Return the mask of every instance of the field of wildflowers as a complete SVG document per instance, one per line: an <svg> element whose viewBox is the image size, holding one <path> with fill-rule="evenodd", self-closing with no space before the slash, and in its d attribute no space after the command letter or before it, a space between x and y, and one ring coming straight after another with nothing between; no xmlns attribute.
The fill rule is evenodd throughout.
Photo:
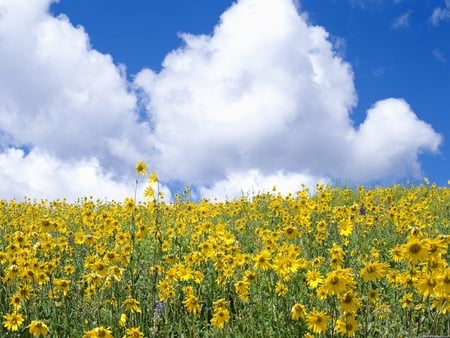
<svg viewBox="0 0 450 338"><path fill-rule="evenodd" d="M170 203L162 202L157 188L158 179L155 173L150 173L145 202L137 203L131 198L121 202L106 202L85 198L72 203L61 200L0 201L0 310L3 318L0 337L356 337L422 337L434 335L450 335L450 286L449 247L450 188L429 184L355 189L318 186L315 195L305 189L288 196L272 193L227 202L191 201L188 187ZM147 176L147 166L140 161L137 166L137 183Z"/></svg>

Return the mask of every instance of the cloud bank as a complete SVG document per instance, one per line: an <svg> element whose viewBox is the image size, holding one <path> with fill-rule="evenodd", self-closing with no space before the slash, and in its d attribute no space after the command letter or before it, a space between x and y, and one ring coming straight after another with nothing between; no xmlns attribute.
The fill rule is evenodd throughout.
<svg viewBox="0 0 450 338"><path fill-rule="evenodd" d="M102 54L91 48L88 36L82 27L74 27L66 16L53 17L49 12L50 2L46 0L26 1L2 1L0 5L0 96L0 147L3 151L2 156L3 164L0 168L0 175L5 183L0 189L0 197L30 196L55 197L57 183L68 183L59 185L60 195L70 198L77 194L120 197L127 191L120 181L127 169L132 173L136 161L147 152L141 141L148 137L149 129L147 123L137 123L136 96L130 89L122 67L114 64L111 56ZM15 150L19 147L26 149L29 154ZM30 171L37 165L37 171L30 177Z"/></svg>
<svg viewBox="0 0 450 338"><path fill-rule="evenodd" d="M436 151L441 140L429 125L419 120L407 103L400 99L387 99L376 103L368 112L367 119L359 126L352 125L351 112L357 102L351 66L336 54L324 28L309 24L307 18L299 13L291 0L241 0L223 14L212 35L195 36L186 34L182 35L184 46L170 53L165 59L160 74L145 69L136 78L136 83L143 88L150 98L148 108L149 116L155 123L153 141L158 151L153 158L168 179L177 178L204 185L214 182L226 182L238 177L244 183L254 175L252 170L258 169L260 174L268 177L282 171L362 182L388 177L395 178L410 174L420 174L418 155L421 151Z"/></svg>
<svg viewBox="0 0 450 338"><path fill-rule="evenodd" d="M165 182L177 181L195 185L204 197L233 197L247 190L264 190L276 185L284 191L298 190L302 183L312 187L317 181L330 182L334 179L362 182L420 174L419 154L423 152L437 152L442 137L429 125L419 119L407 102L399 98L388 98L375 103L368 111L366 120L358 127L353 124L350 114L358 102L351 65L341 58L324 27L311 25L292 0L239 0L223 13L211 35L181 34L182 46L166 55L161 72L144 69L135 76L132 84L127 81L125 66L115 64L112 56L99 53L90 46L88 34L82 27L74 27L66 16L53 17L49 12L50 0L0 1L0 177L7 183L0 187L0 196L7 198L33 195L42 197L87 195L129 197L134 165L139 159L147 160ZM145 120L139 116L139 100L143 95L147 103Z"/></svg>

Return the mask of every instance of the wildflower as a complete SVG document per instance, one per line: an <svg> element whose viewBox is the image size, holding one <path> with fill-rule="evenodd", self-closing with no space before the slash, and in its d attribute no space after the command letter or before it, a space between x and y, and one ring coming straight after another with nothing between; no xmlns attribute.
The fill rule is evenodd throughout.
<svg viewBox="0 0 450 338"><path fill-rule="evenodd" d="M370 257L372 257L372 259L377 260L379 259L380 253L378 249L374 247L372 247L370 251ZM374 240L374 244L378 242L376 238Z"/></svg>
<svg viewBox="0 0 450 338"><path fill-rule="evenodd" d="M370 262L372 263L367 263L360 271L360 275L363 279L366 282L371 281L375 281L381 278L386 274L386 270L387 270L389 266L387 263L379 262Z"/></svg>
<svg viewBox="0 0 450 338"><path fill-rule="evenodd" d="M339 234L344 237L349 237L351 234L353 230L353 222L349 219L348 219L340 221L338 226Z"/></svg>
<svg viewBox="0 0 450 338"><path fill-rule="evenodd" d="M160 280L157 287L159 292L159 297L162 301L170 299L175 297L176 293L175 289L172 282L166 278L161 280Z"/></svg>
<svg viewBox="0 0 450 338"><path fill-rule="evenodd" d="M402 250L403 257L408 260L412 264L414 264L424 260L428 257L429 253L429 247L427 243L422 240L415 238L411 238L407 243L403 245Z"/></svg>
<svg viewBox="0 0 450 338"><path fill-rule="evenodd" d="M64 267L64 271L67 275L71 275L75 273L75 271L76 271L74 266L72 265L68 265Z"/></svg>
<svg viewBox="0 0 450 338"><path fill-rule="evenodd" d="M244 280L248 282L252 282L256 281L257 276L256 273L253 272L249 270L246 270L244 274L245 275Z"/></svg>
<svg viewBox="0 0 450 338"><path fill-rule="evenodd" d="M28 326L29 332L34 336L40 336L40 335L44 336L48 334L49 332L49 330L47 326L44 322L36 320L33 320Z"/></svg>
<svg viewBox="0 0 450 338"><path fill-rule="evenodd" d="M154 314L156 317L160 317L161 315L162 310L163 306L163 302L162 301L158 301L155 306L154 310Z"/></svg>
<svg viewBox="0 0 450 338"><path fill-rule="evenodd" d="M150 186L147 186L144 191L144 197L150 199L154 198L155 194L155 193L154 189Z"/></svg>
<svg viewBox="0 0 450 338"><path fill-rule="evenodd" d="M376 316L377 318L381 320L381 319L388 318L391 314L392 312L390 306L387 304L379 304L374 308L373 312Z"/></svg>
<svg viewBox="0 0 450 338"><path fill-rule="evenodd" d="M316 288L316 292L318 299L323 300L325 300L328 296L328 295L327 291L322 287L317 289Z"/></svg>
<svg viewBox="0 0 450 338"><path fill-rule="evenodd" d="M325 294L336 295L340 294L351 288L354 283L350 269L337 269L339 270L334 270L329 273L325 279L321 288L327 293Z"/></svg>
<svg viewBox="0 0 450 338"><path fill-rule="evenodd" d="M107 276L106 278L107 280L120 281L122 280L123 276L124 269L119 267L115 265L112 265L108 267L107 272Z"/></svg>
<svg viewBox="0 0 450 338"><path fill-rule="evenodd" d="M39 272L41 273L38 273L37 278L38 284L41 286L47 283L50 279L47 273L43 272Z"/></svg>
<svg viewBox="0 0 450 338"><path fill-rule="evenodd" d="M421 313L425 312L425 307L423 303L421 304L417 304L414 308L414 310L418 312L423 312Z"/></svg>
<svg viewBox="0 0 450 338"><path fill-rule="evenodd" d="M288 239L292 239L297 237L299 233L297 228L296 227L292 225L289 225L284 228L284 234Z"/></svg>
<svg viewBox="0 0 450 338"><path fill-rule="evenodd" d="M314 310L312 313L306 316L307 328L315 333L319 334L325 331L329 322L330 318L326 313L320 311Z"/></svg>
<svg viewBox="0 0 450 338"><path fill-rule="evenodd" d="M286 295L288 291L288 287L283 283L279 281L276 283L275 292L276 294L281 297Z"/></svg>
<svg viewBox="0 0 450 338"><path fill-rule="evenodd" d="M125 327L127 322L127 318L128 319L126 314L124 313L122 313L118 322L119 326L121 327Z"/></svg>
<svg viewBox="0 0 450 338"><path fill-rule="evenodd" d="M434 298L431 305L431 308L444 315L447 315L450 311L450 297L447 293L447 295L442 295Z"/></svg>
<svg viewBox="0 0 450 338"><path fill-rule="evenodd" d="M249 282L245 280L242 280L235 283L235 290L239 297L242 301L248 301L249 299L249 292L248 288L249 286Z"/></svg>
<svg viewBox="0 0 450 338"><path fill-rule="evenodd" d="M20 294L18 293L14 293L10 298L10 303L14 309L16 311L20 310L22 303L22 298Z"/></svg>
<svg viewBox="0 0 450 338"><path fill-rule="evenodd" d="M10 331L17 331L22 324L24 320L23 316L19 313L15 311L14 312L9 314L6 314L2 317L4 318L4 322L3 323L5 328Z"/></svg>
<svg viewBox="0 0 450 338"><path fill-rule="evenodd" d="M148 165L144 162L143 161L139 161L136 166L135 169L138 175L143 175L143 176L147 174Z"/></svg>
<svg viewBox="0 0 450 338"><path fill-rule="evenodd" d="M430 257L436 259L441 257L441 256L447 252L447 246L445 242L444 238L438 238L428 240L428 248Z"/></svg>
<svg viewBox="0 0 450 338"><path fill-rule="evenodd" d="M391 256L394 262L400 262L402 258L402 248L398 246L397 246L390 250Z"/></svg>
<svg viewBox="0 0 450 338"><path fill-rule="evenodd" d="M156 335L156 334L158 331L158 324L161 318L161 314L163 309L163 302L158 300L155 306L152 320L153 324L150 331L152 335Z"/></svg>
<svg viewBox="0 0 450 338"><path fill-rule="evenodd" d="M430 273L424 273L423 275L418 278L416 287L421 295L425 298L426 298L431 295L432 296L436 295L436 290L438 283L436 278Z"/></svg>
<svg viewBox="0 0 450 338"><path fill-rule="evenodd" d="M132 198L126 197L124 201L124 210L129 214L130 214L136 209L135 202Z"/></svg>
<svg viewBox="0 0 450 338"><path fill-rule="evenodd" d="M221 307L214 310L214 314L210 321L213 326L219 328L223 328L225 323L229 321L230 315L228 309L224 308L225 307Z"/></svg>
<svg viewBox="0 0 450 338"><path fill-rule="evenodd" d="M325 233L327 229L327 225L325 221L323 220L320 220L318 223L317 221L316 228L319 233Z"/></svg>
<svg viewBox="0 0 450 338"><path fill-rule="evenodd" d="M61 293L65 296L67 296L69 289L70 284L71 282L70 280L60 279L55 279L53 283L54 286L54 290L52 290L56 293L60 292Z"/></svg>
<svg viewBox="0 0 450 338"><path fill-rule="evenodd" d="M19 285L18 288L17 294L20 295L21 299L24 300L28 300L31 298L32 294L32 287L27 284L22 284L24 285Z"/></svg>
<svg viewBox="0 0 450 338"><path fill-rule="evenodd" d="M306 276L307 285L312 288L314 289L316 288L323 282L323 278L319 271L315 270L311 270L307 272L306 271L305 278Z"/></svg>
<svg viewBox="0 0 450 338"><path fill-rule="evenodd" d="M450 268L448 268L444 270L437 276L439 285L436 289L440 295L446 295L450 294Z"/></svg>
<svg viewBox="0 0 450 338"><path fill-rule="evenodd" d="M306 316L306 310L304 306L301 304L298 303L294 304L291 310L291 319L293 320L297 320Z"/></svg>
<svg viewBox="0 0 450 338"><path fill-rule="evenodd" d="M154 170L150 175L148 179L148 182L151 183L157 183L158 181L158 177L156 172Z"/></svg>
<svg viewBox="0 0 450 338"><path fill-rule="evenodd" d="M406 309L404 308L412 309L414 306L413 299L413 295L412 293L408 293L404 295L403 296L400 300L402 307L402 308Z"/></svg>
<svg viewBox="0 0 450 338"><path fill-rule="evenodd" d="M323 265L324 261L325 263L325 258L322 256L318 256L314 258L310 263L313 268L316 269Z"/></svg>
<svg viewBox="0 0 450 338"><path fill-rule="evenodd" d="M124 302L125 310L127 310L131 312L132 313L141 313L141 309L139 305L139 301L136 300L132 298L127 298Z"/></svg>
<svg viewBox="0 0 450 338"><path fill-rule="evenodd" d="M254 267L255 269L264 270L262 271L268 270L271 266L270 262L269 264L270 258L270 252L267 250L262 250L254 259Z"/></svg>
<svg viewBox="0 0 450 338"><path fill-rule="evenodd" d="M273 268L277 275L281 277L285 281L289 280L291 275L298 271L301 265L301 261L297 257L298 253L290 251L290 248L287 248L287 251L277 254L273 261Z"/></svg>
<svg viewBox="0 0 450 338"><path fill-rule="evenodd" d="M200 312L201 308L201 307L199 304L197 297L192 293L187 295L183 303L187 310L191 313L196 314Z"/></svg>
<svg viewBox="0 0 450 338"><path fill-rule="evenodd" d="M201 243L200 243L199 247L203 255L208 258L212 258L214 255L215 254L214 247L209 241L205 241Z"/></svg>
<svg viewBox="0 0 450 338"><path fill-rule="evenodd" d="M329 249L330 259L330 263L333 269L340 269L343 263L344 259L344 252L342 248L343 247L341 247L335 243L334 243L332 248Z"/></svg>
<svg viewBox="0 0 450 338"><path fill-rule="evenodd" d="M365 216L366 214L366 209L364 205L363 204L360 206L359 213L360 215Z"/></svg>
<svg viewBox="0 0 450 338"><path fill-rule="evenodd" d="M345 319L338 319L336 322L336 331L342 335L348 337L354 337L357 329L357 321L353 318L349 318L350 316L348 317L343 318Z"/></svg>
<svg viewBox="0 0 450 338"><path fill-rule="evenodd" d="M376 290L372 288L368 290L367 296L368 300L373 303L376 303L380 297L380 293Z"/></svg>
<svg viewBox="0 0 450 338"><path fill-rule="evenodd" d="M84 333L82 337L85 338L114 338L112 334L112 332L109 328L105 328L101 326L85 332Z"/></svg>
<svg viewBox="0 0 450 338"><path fill-rule="evenodd" d="M216 300L213 304L213 309L215 310L221 308L225 308L228 304L228 302L223 298Z"/></svg>
<svg viewBox="0 0 450 338"><path fill-rule="evenodd" d="M339 305L342 310L349 313L353 313L357 311L360 307L361 303L354 291L349 290L340 297L339 301Z"/></svg>
<svg viewBox="0 0 450 338"><path fill-rule="evenodd" d="M124 337L122 338L140 338L144 337L143 333L140 330L140 328L130 328L126 330L126 333Z"/></svg>

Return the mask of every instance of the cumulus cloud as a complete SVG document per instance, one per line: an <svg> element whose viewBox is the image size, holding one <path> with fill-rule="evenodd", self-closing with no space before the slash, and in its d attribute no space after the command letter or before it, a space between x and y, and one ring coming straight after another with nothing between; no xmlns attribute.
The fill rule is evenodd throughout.
<svg viewBox="0 0 450 338"><path fill-rule="evenodd" d="M11 148L0 154L0 179L3 183L0 187L0 196L7 199L16 198L21 199L25 197L34 198L60 199L65 198L69 201L73 201L82 196L93 196L97 198L111 200L121 200L126 196L133 197L134 191L134 182L119 182L113 178L112 174L104 171L98 161L94 158L73 162L62 161L40 150L34 150L27 154L21 149Z"/></svg>
<svg viewBox="0 0 450 338"><path fill-rule="evenodd" d="M296 191L304 184L312 188L317 181L328 183L334 178L362 182L391 176L412 174L420 172L419 154L424 151L436 152L442 139L429 125L419 119L406 102L400 99L389 99L377 102L368 112L366 120L358 127L353 124L351 113L357 102L351 65L344 61L324 27L311 25L292 0L239 0L223 13L211 35L181 34L182 46L166 55L160 73L145 68L135 76L133 83L127 82L125 66L115 64L112 56L99 53L90 46L88 34L82 27L74 27L66 16L53 17L48 10L51 0L0 1L0 177L4 183L0 194L6 197L19 196L71 197L94 194L99 197L121 198L130 195L130 180L136 160L147 159L163 181L194 184L203 197L239 197L244 190L266 190L276 185L281 192ZM138 102L146 102L147 118L138 115ZM171 193L164 187L166 196Z"/></svg>
<svg viewBox="0 0 450 338"><path fill-rule="evenodd" d="M434 9L432 14L430 18L430 22L434 25L438 25L441 21L449 20L450 18L450 0L445 0L445 7L437 7Z"/></svg>
<svg viewBox="0 0 450 338"><path fill-rule="evenodd" d="M0 106L0 129L4 135L2 147L25 145L45 149L61 159L72 160L95 156L102 165L118 168L118 163L124 163L123 167L132 165L140 154L146 153L138 140L148 134L148 125L135 123L137 119L135 94L130 91L123 68L114 64L111 56L102 54L91 48L88 36L82 27L74 27L66 16L62 15L56 18L48 13L49 0L38 0L31 2L24 0L16 1L2 1L2 17L0 21ZM120 149L120 144L126 144L127 152Z"/></svg>
<svg viewBox="0 0 450 338"><path fill-rule="evenodd" d="M366 119L359 127L354 136L353 141L354 156L350 166L340 176L350 179L365 181L378 177L386 177L399 178L407 175L420 176L420 164L418 160L418 154L427 151L436 152L442 140L440 135L435 132L431 126L418 118L407 103L401 99L391 98L379 101L368 111Z"/></svg>
<svg viewBox="0 0 450 338"><path fill-rule="evenodd" d="M162 72L156 73L147 69L138 74L134 82L149 95L148 113L155 124L153 143L158 151L153 158L167 179L180 179L208 187L200 190L205 194L237 189L235 182L242 182L242 186L249 186L247 182L261 181L255 177L276 178L280 185L292 181L292 176L308 182L305 174L293 175L283 173L313 173L313 178L326 177L362 182L388 177L419 173L418 154L423 151L436 151L441 141L440 136L427 124L419 120L407 103L399 99L388 99L376 103L361 126L354 126L350 115L357 102L351 66L335 53L327 32L323 27L311 25L290 0L241 0L224 13L213 34L197 36L182 34L184 46L170 53L164 61Z"/></svg>
<svg viewBox="0 0 450 338"><path fill-rule="evenodd" d="M155 126L153 143L160 152L153 158L168 178L177 178L203 184L224 178L227 171L258 168L265 174L281 170L300 171L307 169L324 171L325 166L333 164L341 156L345 156L340 148L330 151L333 145L346 142L351 122L348 117L348 111L357 103L351 67L340 58L335 56L326 31L322 27L309 25L299 14L291 1L245 0L237 3L224 13L212 36L182 35L185 46L169 54L164 61L162 70L158 75L150 70L143 70L136 78L136 83L144 88L150 97L149 112Z"/></svg>
<svg viewBox="0 0 450 338"><path fill-rule="evenodd" d="M119 180L113 171L106 171L95 157L72 161L67 161L59 159L40 149L34 149L28 153L21 149L10 148L0 154L0 193L2 199L16 199L21 200L25 198L54 200L59 199L64 199L75 202L78 198L91 196L104 201L123 201L125 197L134 198L138 201L144 201L144 189L149 184L145 178L141 177L140 182L136 188L136 177L130 176ZM164 200L168 201L172 199L171 191L165 184L150 184L155 191L161 192Z"/></svg>

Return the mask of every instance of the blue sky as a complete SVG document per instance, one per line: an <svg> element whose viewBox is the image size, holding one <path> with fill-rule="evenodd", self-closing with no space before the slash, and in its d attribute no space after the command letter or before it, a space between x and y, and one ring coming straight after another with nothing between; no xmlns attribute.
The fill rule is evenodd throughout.
<svg viewBox="0 0 450 338"><path fill-rule="evenodd" d="M199 196L224 198L276 186L283 192L295 190L302 184L313 187L316 182L346 182L358 184L420 182L424 176L443 186L449 178L448 148L450 94L450 1L360 0L258 0L140 1L38 0L30 7L22 0L13 4L0 0L0 36L7 37L0 41L0 69L5 75L0 82L0 89L5 89L0 97L0 178L8 182L0 193L7 198L27 196L57 198L90 194L120 198L129 194L133 163L141 158L160 174L167 196L179 185L192 184Z"/></svg>

